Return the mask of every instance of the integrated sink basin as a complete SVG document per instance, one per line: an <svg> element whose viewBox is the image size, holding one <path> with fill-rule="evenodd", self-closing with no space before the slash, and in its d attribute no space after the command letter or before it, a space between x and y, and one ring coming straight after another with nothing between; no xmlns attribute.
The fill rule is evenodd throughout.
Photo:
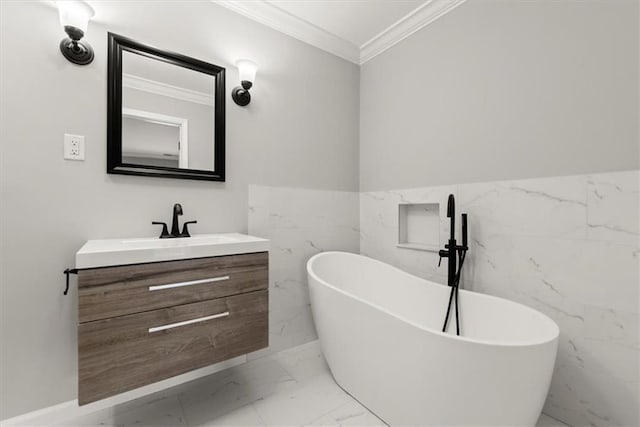
<svg viewBox="0 0 640 427"><path fill-rule="evenodd" d="M165 239L151 238L117 239L89 240L76 254L76 268L81 269L120 265L198 258L267 251L269 250L269 240L238 233L222 233L220 234L208 234L194 235L190 237Z"/></svg>
<svg viewBox="0 0 640 427"><path fill-rule="evenodd" d="M202 235L195 235L190 237L162 239L156 238L140 238L120 240L121 243L127 248L156 248L177 247L197 245L202 245L234 243L246 241L246 237L251 237L251 236L232 234L204 234Z"/></svg>

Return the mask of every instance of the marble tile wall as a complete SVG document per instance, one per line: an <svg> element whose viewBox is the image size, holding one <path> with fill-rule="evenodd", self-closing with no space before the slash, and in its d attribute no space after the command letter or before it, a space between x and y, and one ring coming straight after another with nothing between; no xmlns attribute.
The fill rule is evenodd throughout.
<svg viewBox="0 0 640 427"><path fill-rule="evenodd" d="M311 314L306 274L306 262L313 255L322 251L341 250L357 253L359 249L359 195L355 192L329 191L259 186L250 186L248 200L248 233L271 240L270 261L270 348L249 356L253 358L309 342L317 337Z"/></svg>
<svg viewBox="0 0 640 427"><path fill-rule="evenodd" d="M469 213L469 253L463 269L463 287L521 302L546 313L558 323L561 333L556 367L544 412L573 426L594 425L640 426L639 411L640 393L639 358L640 354L638 325L640 252L639 239L639 171L469 184L390 191L360 193L360 253L385 261L417 275L442 283L446 282L446 266L437 268L438 257L436 253L397 248L398 204L440 202L440 238L443 245L447 236L446 200L449 193L456 194L457 214Z"/></svg>

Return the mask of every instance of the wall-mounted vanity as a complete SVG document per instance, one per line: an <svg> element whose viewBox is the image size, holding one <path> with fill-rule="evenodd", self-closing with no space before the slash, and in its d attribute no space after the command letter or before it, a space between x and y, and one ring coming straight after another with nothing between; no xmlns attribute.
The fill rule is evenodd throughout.
<svg viewBox="0 0 640 427"><path fill-rule="evenodd" d="M268 346L268 240L236 233L228 234L196 235L190 238L168 239L124 239L90 240L75 254L78 271L78 403L82 405L258 350Z"/></svg>

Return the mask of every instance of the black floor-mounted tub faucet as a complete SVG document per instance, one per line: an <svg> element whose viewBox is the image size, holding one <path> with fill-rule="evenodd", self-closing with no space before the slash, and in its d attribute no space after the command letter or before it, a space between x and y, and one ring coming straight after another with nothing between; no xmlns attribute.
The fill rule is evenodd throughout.
<svg viewBox="0 0 640 427"><path fill-rule="evenodd" d="M456 334L460 335L458 300L458 291L462 267L468 250L467 231L467 213L462 213L462 245L457 245L455 237L455 199L453 193L448 196L447 209L447 217L450 218L450 238L444 249L439 250L440 262L439 267L443 257L448 259L448 277L447 284L451 287L451 291L447 310L442 331L445 332L450 314L452 302L455 304Z"/></svg>

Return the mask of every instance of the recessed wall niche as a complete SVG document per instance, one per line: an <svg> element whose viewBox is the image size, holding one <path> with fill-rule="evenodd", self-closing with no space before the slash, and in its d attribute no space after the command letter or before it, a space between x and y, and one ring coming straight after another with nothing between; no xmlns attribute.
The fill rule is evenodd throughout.
<svg viewBox="0 0 640 427"><path fill-rule="evenodd" d="M398 242L397 247L417 250L430 251L438 251L440 244L440 224L439 203L402 203L398 205Z"/></svg>

